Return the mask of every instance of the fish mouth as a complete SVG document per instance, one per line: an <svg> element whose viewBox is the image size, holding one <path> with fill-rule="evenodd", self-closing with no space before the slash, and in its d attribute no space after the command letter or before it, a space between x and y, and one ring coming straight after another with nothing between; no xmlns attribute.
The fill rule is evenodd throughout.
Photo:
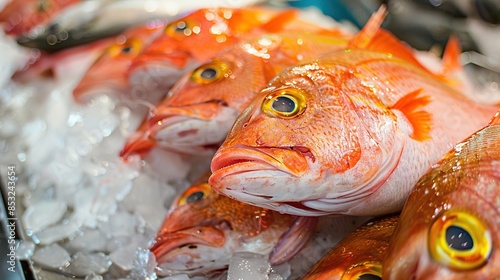
<svg viewBox="0 0 500 280"><path fill-rule="evenodd" d="M208 225L200 225L184 229L171 232L166 232L161 234L156 237L155 242L149 249L155 256L158 263L158 266L169 261L175 253L176 249L187 247L194 250L197 248L197 245L203 245L211 247L222 247L226 242L226 236L224 231L230 230L230 226L227 221L223 220L215 221ZM197 253L193 252L193 256Z"/></svg>
<svg viewBox="0 0 500 280"><path fill-rule="evenodd" d="M302 150L297 147L271 147L263 146L255 147L243 145L237 145L237 146L220 150L214 157L211 164L212 175L210 179L212 183L217 183L222 179L226 177L257 171L268 170L272 170L282 172L292 176L298 176L302 175L308 166L306 158L302 152L296 152ZM301 148L305 154L310 153L307 148Z"/></svg>

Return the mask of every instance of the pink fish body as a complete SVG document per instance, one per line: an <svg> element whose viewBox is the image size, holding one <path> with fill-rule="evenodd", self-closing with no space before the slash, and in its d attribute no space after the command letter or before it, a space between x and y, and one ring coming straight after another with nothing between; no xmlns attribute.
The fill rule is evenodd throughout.
<svg viewBox="0 0 500 280"><path fill-rule="evenodd" d="M296 215L325 215L329 214L376 215L399 211L413 186L429 167L456 143L486 124L498 107L478 104L468 99L417 63L415 58L405 53L405 47L386 32L380 32L369 23L362 32L354 38L350 48L320 57L313 62L293 67L279 74L243 112L237 119L228 136L212 160L210 183L215 190L238 200ZM365 33L377 34L367 38Z"/></svg>
<svg viewBox="0 0 500 280"><path fill-rule="evenodd" d="M150 249L156 257L158 263L157 274L162 275L185 273L192 275L205 275L215 271L227 268L232 254L236 252L246 251L270 255L270 262L275 265L286 261L295 255L304 246L315 231L317 218L296 217L279 213L239 202L217 194L205 182L188 187L174 202L156 238L155 242Z"/></svg>
<svg viewBox="0 0 500 280"><path fill-rule="evenodd" d="M500 215L500 111L489 125L475 133L453 148L419 180L409 197L403 209L400 219L392 237L386 258L383 263L383 279L500 279Z"/></svg>

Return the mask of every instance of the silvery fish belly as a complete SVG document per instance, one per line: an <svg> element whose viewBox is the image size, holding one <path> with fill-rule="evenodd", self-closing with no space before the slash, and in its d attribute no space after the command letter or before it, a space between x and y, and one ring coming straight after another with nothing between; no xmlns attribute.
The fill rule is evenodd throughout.
<svg viewBox="0 0 500 280"><path fill-rule="evenodd" d="M500 247L500 218L499 214L500 206L500 114L497 115L491 123L454 147L419 180L409 197L401 214L400 220L391 239L387 256L383 264L383 279L500 279L500 256L497 251Z"/></svg>
<svg viewBox="0 0 500 280"><path fill-rule="evenodd" d="M241 201L295 215L326 215L330 214L377 215L399 211L413 186L428 168L456 143L486 124L498 108L473 102L424 68L405 51L406 47L389 33L380 30L364 38L373 28L365 28L352 41L347 49L320 57L313 62L292 67L279 74L250 104L237 119L228 136L213 158L211 166L213 173L209 181L215 190Z"/></svg>

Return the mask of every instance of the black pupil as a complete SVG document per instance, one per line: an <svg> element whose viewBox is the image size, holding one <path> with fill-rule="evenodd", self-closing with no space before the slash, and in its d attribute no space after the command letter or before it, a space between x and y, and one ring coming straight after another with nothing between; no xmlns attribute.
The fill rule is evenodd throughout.
<svg viewBox="0 0 500 280"><path fill-rule="evenodd" d="M472 249L474 244L473 245L473 240L470 234L464 229L460 227L456 226L451 226L446 229L446 240L450 248L460 251L464 251Z"/></svg>
<svg viewBox="0 0 500 280"><path fill-rule="evenodd" d="M125 46L122 50L123 53L129 53L132 49L132 47L128 46L126 48Z"/></svg>
<svg viewBox="0 0 500 280"><path fill-rule="evenodd" d="M187 29L187 24L184 22L180 22L176 25L176 29L175 30L179 32L182 32Z"/></svg>
<svg viewBox="0 0 500 280"><path fill-rule="evenodd" d="M211 68L207 68L202 71L200 75L202 78L210 80L216 77L217 71L215 69Z"/></svg>
<svg viewBox="0 0 500 280"><path fill-rule="evenodd" d="M200 201L204 196L204 193L200 191L196 192L195 192L189 195L186 200L187 203L192 203Z"/></svg>
<svg viewBox="0 0 500 280"><path fill-rule="evenodd" d="M295 109L295 104L293 100L288 97L282 96L277 97L272 104L272 108L278 112L289 113L293 112Z"/></svg>
<svg viewBox="0 0 500 280"><path fill-rule="evenodd" d="M358 275L357 280L379 280L383 279L379 276L372 274L364 274L359 276Z"/></svg>

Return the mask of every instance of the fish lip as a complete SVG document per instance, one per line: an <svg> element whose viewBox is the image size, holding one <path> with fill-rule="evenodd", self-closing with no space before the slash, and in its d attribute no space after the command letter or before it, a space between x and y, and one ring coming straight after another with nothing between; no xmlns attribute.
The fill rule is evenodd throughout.
<svg viewBox="0 0 500 280"><path fill-rule="evenodd" d="M203 245L213 247L222 247L226 241L226 235L224 231L231 230L231 226L229 222L225 220L213 220L203 225L199 225L170 232L166 232L158 235L155 239L155 243L151 245L149 250L154 254L159 266L166 261L170 254L180 247L195 245Z"/></svg>
<svg viewBox="0 0 500 280"><path fill-rule="evenodd" d="M228 176L261 170L271 170L280 171L292 176L296 176L300 175L287 168L282 162L258 147L254 147L245 145L237 145L237 146L221 150L213 157L211 165L212 174L209 181L214 181L214 178L222 178ZM252 164L253 168L240 170L241 164L245 164L248 168L248 164ZM259 147L263 149L267 147Z"/></svg>

